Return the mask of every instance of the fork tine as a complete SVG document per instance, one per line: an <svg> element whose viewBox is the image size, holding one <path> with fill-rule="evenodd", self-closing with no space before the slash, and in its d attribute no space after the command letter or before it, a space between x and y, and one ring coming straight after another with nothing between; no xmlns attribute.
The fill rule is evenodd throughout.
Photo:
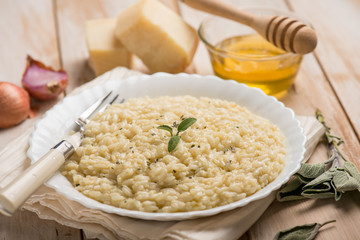
<svg viewBox="0 0 360 240"><path fill-rule="evenodd" d="M103 112L108 106L113 104L115 102L119 96L119 94L117 94L111 101L103 106L102 107L98 112ZM121 99L120 103L124 102L125 99Z"/></svg>
<svg viewBox="0 0 360 240"><path fill-rule="evenodd" d="M86 123L87 122L89 117L105 102L107 98L111 95L112 91L109 92L109 93L102 98L98 100L89 107L80 115L78 119Z"/></svg>
<svg viewBox="0 0 360 240"><path fill-rule="evenodd" d="M109 105L113 104L117 99L119 96L119 94L117 94L109 103Z"/></svg>

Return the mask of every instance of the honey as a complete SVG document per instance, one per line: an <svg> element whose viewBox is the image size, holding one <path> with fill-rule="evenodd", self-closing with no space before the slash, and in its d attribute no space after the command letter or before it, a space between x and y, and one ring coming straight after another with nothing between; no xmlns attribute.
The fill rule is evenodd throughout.
<svg viewBox="0 0 360 240"><path fill-rule="evenodd" d="M226 39L216 44L214 48L209 50L210 55L213 68L216 75L224 79L233 79L239 82L244 83L252 87L257 87L261 89L267 94L280 98L286 95L288 90L294 81L301 61L301 55L297 55L285 52L265 40L259 34L250 34L252 35L237 36Z"/></svg>

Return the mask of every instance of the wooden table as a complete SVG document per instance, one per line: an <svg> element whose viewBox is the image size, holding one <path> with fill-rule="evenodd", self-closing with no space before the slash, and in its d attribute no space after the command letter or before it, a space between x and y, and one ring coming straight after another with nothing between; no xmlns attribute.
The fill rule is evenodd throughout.
<svg viewBox="0 0 360 240"><path fill-rule="evenodd" d="M360 168L360 150L359 146L360 128L360 39L360 2L356 0L326 0L272 0L226 0L239 7L252 6L263 6L294 11L309 19L317 31L319 43L315 52L305 56L295 84L288 96L282 99L286 106L293 108L298 115L313 115L317 108L321 109L334 133L343 137L345 141L343 149L351 160ZM135 2L130 0L41 0L33 1L11 0L1 0L0 5L0 81L7 81L19 85L25 65L26 54L29 54L49 65L66 69L70 77L69 91L82 84L93 79L94 75L87 62L88 56L84 34L84 24L86 20L107 17L115 17L121 11ZM328 200L312 200L284 203L274 202L256 224L255 223L241 239L272 239L276 232L299 224L325 221L333 219L338 221L334 224L325 227L316 239L360 239L360 229L358 225L360 221L360 192L353 192L345 195L340 201ZM84 239L83 231L60 225L53 221L39 219L35 213L19 210L12 218L0 216L0 239L12 240L25 239ZM40 108L39 116L28 120L13 128L0 130L0 150L24 131L29 128L41 117L43 113L58 101L52 101L43 103L35 102ZM194 65L198 74L213 74L205 47L201 43L194 60ZM207 14L192 9L182 4L179 8L185 20L197 28L200 22ZM320 146L310 161L317 162L326 160L325 148Z"/></svg>

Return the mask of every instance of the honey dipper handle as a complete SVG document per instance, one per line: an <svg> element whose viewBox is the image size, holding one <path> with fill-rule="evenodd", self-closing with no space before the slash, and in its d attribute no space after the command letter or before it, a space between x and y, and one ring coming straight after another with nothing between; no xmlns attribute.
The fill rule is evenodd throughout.
<svg viewBox="0 0 360 240"><path fill-rule="evenodd" d="M256 16L241 10L231 5L225 3L220 0L180 0L183 2L193 8L236 21L249 26L258 32L264 38L276 46L286 51L301 54L305 54L313 51L317 44L317 37L313 29L305 24L295 19L284 16Z"/></svg>
<svg viewBox="0 0 360 240"><path fill-rule="evenodd" d="M182 2L191 7L195 9L210 13L215 15L234 20L235 21L240 22L246 25L250 26L254 20L254 16L253 15L243 11L231 5L225 3L219 0L181 0Z"/></svg>

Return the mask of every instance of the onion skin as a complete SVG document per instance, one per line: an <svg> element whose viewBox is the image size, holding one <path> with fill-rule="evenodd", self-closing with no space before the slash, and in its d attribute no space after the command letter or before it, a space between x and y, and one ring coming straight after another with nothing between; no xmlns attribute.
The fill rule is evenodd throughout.
<svg viewBox="0 0 360 240"><path fill-rule="evenodd" d="M23 74L22 80L22 84L24 88L28 91L31 97L38 100L49 100L54 99L63 92L69 83L68 76L65 70L61 69L56 71L50 67L45 65L29 56L27 56L27 62L25 70Z"/></svg>
<svg viewBox="0 0 360 240"><path fill-rule="evenodd" d="M22 88L11 83L5 82L0 82L0 128L8 128L16 125L20 123L26 119L31 115L30 100L29 94Z"/></svg>

